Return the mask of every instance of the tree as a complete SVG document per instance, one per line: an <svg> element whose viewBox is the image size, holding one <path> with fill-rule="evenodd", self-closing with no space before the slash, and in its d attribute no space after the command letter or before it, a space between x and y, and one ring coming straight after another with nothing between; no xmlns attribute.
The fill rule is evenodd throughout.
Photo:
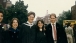
<svg viewBox="0 0 76 43"><path fill-rule="evenodd" d="M3 10L3 7L0 3L0 10Z"/></svg>
<svg viewBox="0 0 76 43"><path fill-rule="evenodd" d="M60 13L61 17L60 15L58 21L60 24L63 24L63 20L71 20L71 11L69 10L67 11L63 11L61 15Z"/></svg>
<svg viewBox="0 0 76 43"><path fill-rule="evenodd" d="M20 24L24 22L26 22L27 18L27 13L28 13L27 9L28 5L25 6L24 3L24 1L18 1L20 2L17 1L14 6L13 4L12 6L7 8L5 13L7 14L5 16L7 17L5 17L7 22L11 21L11 19L15 17L19 19L20 23Z"/></svg>

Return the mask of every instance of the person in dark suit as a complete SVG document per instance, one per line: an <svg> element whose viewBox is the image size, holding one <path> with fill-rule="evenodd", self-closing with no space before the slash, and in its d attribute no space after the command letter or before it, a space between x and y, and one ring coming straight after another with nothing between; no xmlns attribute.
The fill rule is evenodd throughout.
<svg viewBox="0 0 76 43"><path fill-rule="evenodd" d="M45 29L43 20L38 20L36 26L37 24L36 31L36 43L47 43L46 38Z"/></svg>
<svg viewBox="0 0 76 43"><path fill-rule="evenodd" d="M36 30L35 26L33 22L33 21L35 17L35 13L33 12L29 12L28 15L28 21L27 22L22 24L21 27L20 34L21 32L21 41L22 39L21 43L35 43Z"/></svg>
<svg viewBox="0 0 76 43"><path fill-rule="evenodd" d="M76 43L76 24L74 24L73 33L74 31L74 43Z"/></svg>
<svg viewBox="0 0 76 43"><path fill-rule="evenodd" d="M10 30L7 30L6 37L7 35L7 39L6 43L19 43L20 42L19 35L19 20L17 18L13 18L11 21L10 26L12 26L8 29Z"/></svg>
<svg viewBox="0 0 76 43"><path fill-rule="evenodd" d="M56 22L56 14L52 13L50 16L50 19L51 23L46 26L46 30L47 42L50 43L67 43L67 39L65 31L63 28L63 26Z"/></svg>
<svg viewBox="0 0 76 43"><path fill-rule="evenodd" d="M3 15L3 11L0 10L0 43L4 43L5 41L5 37L4 39L5 35L5 31L6 31L5 25L6 26L4 22L3 21L3 17L4 19Z"/></svg>

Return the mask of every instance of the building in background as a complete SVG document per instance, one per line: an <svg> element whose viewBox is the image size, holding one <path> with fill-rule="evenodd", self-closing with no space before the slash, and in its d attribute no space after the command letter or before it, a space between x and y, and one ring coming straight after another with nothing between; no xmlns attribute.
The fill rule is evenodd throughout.
<svg viewBox="0 0 76 43"><path fill-rule="evenodd" d="M6 2L6 7L5 7L7 10L7 7L11 7L12 6L12 2L9 0Z"/></svg>
<svg viewBox="0 0 76 43"><path fill-rule="evenodd" d="M50 22L50 14L46 14L48 15L44 16L43 20L45 24L49 24Z"/></svg>
<svg viewBox="0 0 76 43"><path fill-rule="evenodd" d="M0 0L0 3L5 9L6 5L7 0Z"/></svg>
<svg viewBox="0 0 76 43"><path fill-rule="evenodd" d="M0 4L5 8L7 8L7 7L12 5L12 2L9 0L0 0Z"/></svg>
<svg viewBox="0 0 76 43"><path fill-rule="evenodd" d="M49 24L50 22L50 17L49 19L50 15L51 14L48 14L43 17L38 17L36 18L36 22L39 20L43 20L45 24Z"/></svg>
<svg viewBox="0 0 76 43"><path fill-rule="evenodd" d="M72 19L72 20L76 20L76 2L75 0L75 5L71 7Z"/></svg>
<svg viewBox="0 0 76 43"><path fill-rule="evenodd" d="M36 24L38 20L43 20L43 17L37 17L35 21L34 20L34 24Z"/></svg>
<svg viewBox="0 0 76 43"><path fill-rule="evenodd" d="M39 20L43 20L43 17L37 17L36 20L37 22Z"/></svg>

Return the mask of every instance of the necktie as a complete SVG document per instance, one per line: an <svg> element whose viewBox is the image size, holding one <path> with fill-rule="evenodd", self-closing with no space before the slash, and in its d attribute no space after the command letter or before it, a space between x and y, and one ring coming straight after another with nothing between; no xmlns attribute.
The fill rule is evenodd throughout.
<svg viewBox="0 0 76 43"><path fill-rule="evenodd" d="M57 36L55 24L53 24L53 28L54 36L54 40L57 40Z"/></svg>

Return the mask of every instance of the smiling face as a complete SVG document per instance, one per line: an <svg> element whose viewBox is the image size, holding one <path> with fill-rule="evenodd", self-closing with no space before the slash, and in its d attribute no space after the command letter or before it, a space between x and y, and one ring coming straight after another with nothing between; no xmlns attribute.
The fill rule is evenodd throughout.
<svg viewBox="0 0 76 43"><path fill-rule="evenodd" d="M15 30L18 26L18 21L17 20L13 20L12 26Z"/></svg>
<svg viewBox="0 0 76 43"><path fill-rule="evenodd" d="M0 14L0 22L2 22L3 18L3 14L1 12Z"/></svg>
<svg viewBox="0 0 76 43"><path fill-rule="evenodd" d="M31 24L32 23L34 19L34 15L32 14L28 16L28 20Z"/></svg>
<svg viewBox="0 0 76 43"><path fill-rule="evenodd" d="M38 26L41 30L43 26L44 25L42 21L38 21Z"/></svg>
<svg viewBox="0 0 76 43"><path fill-rule="evenodd" d="M56 18L53 16L51 16L50 19L51 22L54 23L56 22Z"/></svg>
<svg viewBox="0 0 76 43"><path fill-rule="evenodd" d="M50 17L50 21L53 23L57 22L56 21L56 15L55 14L51 14Z"/></svg>

